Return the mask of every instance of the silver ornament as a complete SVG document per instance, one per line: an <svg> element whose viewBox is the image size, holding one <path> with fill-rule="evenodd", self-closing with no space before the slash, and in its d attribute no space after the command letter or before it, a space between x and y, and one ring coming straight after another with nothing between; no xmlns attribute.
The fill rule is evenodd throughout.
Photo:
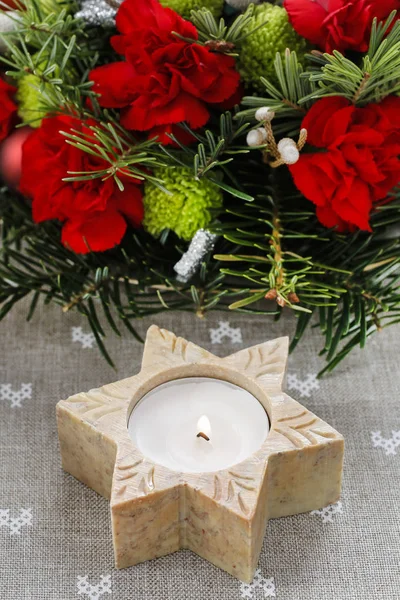
<svg viewBox="0 0 400 600"><path fill-rule="evenodd" d="M75 18L80 18L84 20L87 25L96 26L106 26L111 27L115 26L115 18L118 8L122 1L123 0L82 0L81 5L81 10L75 14Z"/></svg>
<svg viewBox="0 0 400 600"><path fill-rule="evenodd" d="M177 280L181 282L186 283L196 272L206 254L212 250L218 237L218 236L205 229L199 229L195 234L191 241L187 252L183 254L180 260L175 264L174 269L177 274Z"/></svg>

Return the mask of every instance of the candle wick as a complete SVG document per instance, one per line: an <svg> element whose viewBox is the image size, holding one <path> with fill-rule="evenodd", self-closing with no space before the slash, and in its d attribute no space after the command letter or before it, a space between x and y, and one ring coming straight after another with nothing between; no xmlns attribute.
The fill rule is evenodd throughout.
<svg viewBox="0 0 400 600"><path fill-rule="evenodd" d="M201 432L200 431L197 435L198 439L200 437L206 440L206 441L210 441L210 439L205 433Z"/></svg>

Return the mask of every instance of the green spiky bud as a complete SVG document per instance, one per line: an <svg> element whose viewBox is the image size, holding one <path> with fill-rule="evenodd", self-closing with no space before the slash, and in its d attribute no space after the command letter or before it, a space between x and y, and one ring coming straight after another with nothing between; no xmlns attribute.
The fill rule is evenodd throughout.
<svg viewBox="0 0 400 600"><path fill-rule="evenodd" d="M198 229L208 227L215 213L222 207L223 197L220 188L215 184L205 179L199 181L195 179L193 173L190 169L182 167L156 168L153 175L163 181L163 186L169 193L162 190L149 180L145 185L143 201L145 212L143 224L145 229L155 237L159 236L163 230L167 228L172 230L181 238L187 241L191 240Z"/></svg>
<svg viewBox="0 0 400 600"><path fill-rule="evenodd" d="M286 48L295 51L300 63L307 50L307 42L297 34L289 22L286 10L279 6L265 3L255 7L253 16L243 32L247 36L242 42L238 64L238 68L245 82L257 89L263 91L264 87L260 80L261 76L273 83L277 81L274 63L277 51L284 57Z"/></svg>
<svg viewBox="0 0 400 600"><path fill-rule="evenodd" d="M27 74L18 80L16 98L18 105L18 114L23 122L28 124L34 128L40 127L42 120L47 112L45 106L44 97L46 93L50 96L53 89L52 83L43 83L40 77L48 66L48 55L43 53L39 64L36 64L38 54L33 55L32 58L35 65L35 74ZM63 75L70 81L75 81L76 73L70 66L64 70ZM60 73L59 66L56 66L51 76L55 78L59 77Z"/></svg>
<svg viewBox="0 0 400 600"><path fill-rule="evenodd" d="M203 7L207 9L212 13L214 17L219 17L222 15L224 0L160 0L160 2L164 7L168 7L170 8L179 14L187 18L190 17L191 10L197 10Z"/></svg>
<svg viewBox="0 0 400 600"><path fill-rule="evenodd" d="M41 100L42 96L39 90L40 84L40 78L35 75L29 74L19 79L16 97L18 105L18 114L23 122L28 124L34 128L40 127L42 120L47 112L43 108Z"/></svg>

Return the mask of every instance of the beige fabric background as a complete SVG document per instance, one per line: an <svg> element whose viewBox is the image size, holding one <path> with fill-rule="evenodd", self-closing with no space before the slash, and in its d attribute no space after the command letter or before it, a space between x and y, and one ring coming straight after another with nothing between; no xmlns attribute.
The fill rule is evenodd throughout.
<svg viewBox="0 0 400 600"><path fill-rule="evenodd" d="M83 334L90 332L86 323L78 314L62 315L58 307L39 309L30 325L24 321L27 305L21 304L1 323L0 425L0 600L71 600L80 598L126 600L228 600L273 597L283 600L379 599L395 600L400 598L400 414L399 410L400 380L399 368L400 328L395 327L375 337L364 351L355 351L347 362L319 383L319 388L308 391L303 382L323 364L316 356L322 342L316 330L310 331L300 347L289 360L290 394L340 431L346 438L346 452L342 507L334 507L331 522L325 522L321 515L310 514L270 521L259 565L261 577L274 584L243 586L236 580L188 551L120 571L114 570L108 502L61 470L55 420L55 405L58 399L133 374L140 362L142 347L129 337L109 336L108 346L118 366L117 373L108 367L94 346L73 341L73 327L82 327ZM203 320L188 314L176 313L158 316L153 321L221 355L293 331L294 323L290 317L276 324L260 317L213 313ZM229 320L231 326L241 330L242 343L233 343L227 336L221 344L212 343L209 329L217 329L220 320ZM153 320L145 319L137 325L143 335ZM379 445L375 448L371 432L379 432L374 438ZM26 389L24 399L18 392Z"/></svg>

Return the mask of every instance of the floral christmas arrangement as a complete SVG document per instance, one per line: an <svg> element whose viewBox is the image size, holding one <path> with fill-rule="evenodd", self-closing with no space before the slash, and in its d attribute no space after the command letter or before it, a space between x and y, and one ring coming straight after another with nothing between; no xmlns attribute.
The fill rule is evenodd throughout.
<svg viewBox="0 0 400 600"><path fill-rule="evenodd" d="M76 309L86 316L105 357L112 362L104 343L103 317L118 335L122 325L138 338L133 320L168 309L195 310L200 316L212 309L262 314L276 319L292 309L298 318L292 349L310 324L319 325L325 338L323 350L329 370L374 332L400 321L400 247L398 226L400 221L400 0L290 0L252 3L242 0L82 0L79 5L68 0L5 0L1 1L0 160L3 245L0 258L0 314L3 318L18 300L30 295L29 320L39 301L59 303L64 311Z"/></svg>

